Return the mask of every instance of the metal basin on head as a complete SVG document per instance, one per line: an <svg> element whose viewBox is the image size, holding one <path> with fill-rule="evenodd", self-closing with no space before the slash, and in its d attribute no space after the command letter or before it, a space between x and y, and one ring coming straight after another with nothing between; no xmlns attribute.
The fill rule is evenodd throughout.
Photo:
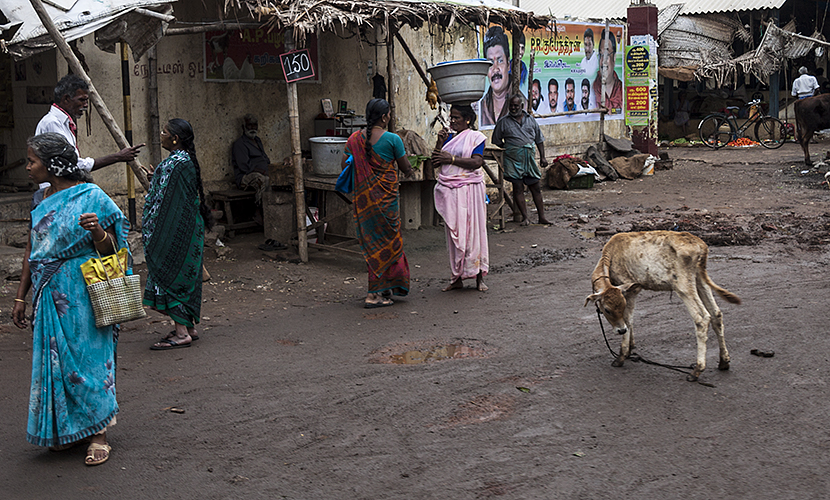
<svg viewBox="0 0 830 500"><path fill-rule="evenodd" d="M486 59L472 59L466 60L443 62L431 67L427 70L435 80L439 95L442 101L449 104L469 104L482 98L485 91L488 72L492 62Z"/></svg>

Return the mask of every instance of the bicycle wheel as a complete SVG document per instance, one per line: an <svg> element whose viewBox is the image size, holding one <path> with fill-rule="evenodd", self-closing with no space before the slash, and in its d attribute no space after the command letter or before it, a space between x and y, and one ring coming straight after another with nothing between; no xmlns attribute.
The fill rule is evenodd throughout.
<svg viewBox="0 0 830 500"><path fill-rule="evenodd" d="M729 123L723 115L709 115L702 120L698 126L700 140L707 146L711 148L716 149L723 147L729 142L731 134L731 128Z"/></svg>
<svg viewBox="0 0 830 500"><path fill-rule="evenodd" d="M785 142L787 135L787 129L783 122L773 117L764 117L755 127L755 134L758 141L765 147L771 149L776 149L781 147Z"/></svg>

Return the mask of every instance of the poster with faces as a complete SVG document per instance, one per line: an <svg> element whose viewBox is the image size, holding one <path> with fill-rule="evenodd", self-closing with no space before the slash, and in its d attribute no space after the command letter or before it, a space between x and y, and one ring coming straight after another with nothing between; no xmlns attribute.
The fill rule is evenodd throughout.
<svg viewBox="0 0 830 500"><path fill-rule="evenodd" d="M518 41L521 60L520 90L523 98L530 101L531 109L539 124L568 123L578 121L598 121L601 114L588 112L566 115L550 116L560 112L598 109L602 103L609 111L605 119L622 119L624 104L623 65L625 32L623 25L610 25L607 32L604 24L556 22L543 29L525 31ZM473 105L479 117L480 129L491 129L500 116L506 116L510 91L511 58L513 42L511 32L497 25L479 30L479 55L493 63L489 70L484 97ZM533 55L533 66L531 70L531 55Z"/></svg>

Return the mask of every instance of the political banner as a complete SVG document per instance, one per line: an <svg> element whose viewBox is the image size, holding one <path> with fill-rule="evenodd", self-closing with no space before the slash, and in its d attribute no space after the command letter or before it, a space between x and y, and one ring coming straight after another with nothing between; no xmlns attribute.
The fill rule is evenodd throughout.
<svg viewBox="0 0 830 500"><path fill-rule="evenodd" d="M546 29L525 30L518 41L521 58L520 90L523 96L531 100L533 113L540 125L600 120L600 113L579 113L570 115L544 116L560 112L596 109L604 96L609 113L605 119L622 119L625 95L623 81L625 47L624 42L624 26L610 24L608 40L604 40L605 24L589 23L552 22ZM494 62L488 74L485 96L473 106L478 114L480 129L492 129L499 117L508 115L507 97L510 92L510 64L512 41L511 33L498 25L492 25L485 30L482 26L479 31L479 55ZM600 71L604 72L606 80L604 88ZM532 76L530 72L531 57L533 61Z"/></svg>
<svg viewBox="0 0 830 500"><path fill-rule="evenodd" d="M204 72L205 81L212 82L282 80L286 79L279 55L287 52L283 30L270 32L266 29L241 29L228 31L207 31L204 36ZM317 36L311 33L307 39L306 47L310 58L310 66L319 69ZM313 76L302 81L320 81L319 71Z"/></svg>

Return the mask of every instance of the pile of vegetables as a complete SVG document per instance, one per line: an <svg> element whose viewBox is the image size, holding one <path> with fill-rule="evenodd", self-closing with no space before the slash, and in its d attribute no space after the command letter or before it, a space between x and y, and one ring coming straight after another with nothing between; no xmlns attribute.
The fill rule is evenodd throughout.
<svg viewBox="0 0 830 500"><path fill-rule="evenodd" d="M761 144L745 137L742 137L735 140L728 142L726 146L739 147L749 147Z"/></svg>

